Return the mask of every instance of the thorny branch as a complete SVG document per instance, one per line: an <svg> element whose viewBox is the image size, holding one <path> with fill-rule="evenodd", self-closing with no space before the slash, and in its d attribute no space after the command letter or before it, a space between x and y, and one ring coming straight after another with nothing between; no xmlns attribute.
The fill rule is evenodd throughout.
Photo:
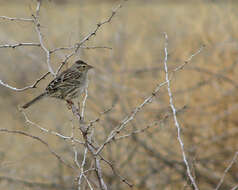
<svg viewBox="0 0 238 190"><path fill-rule="evenodd" d="M41 30L41 25L39 20L40 18L39 19L40 15L41 1L42 0L37 0L36 12L36 16L34 15L32 15L35 26L35 29L38 35L38 37L40 44L41 48L45 51L47 59L47 64L49 72L53 75L56 76L56 74L54 72L50 62L50 52L46 47L43 41L43 36Z"/></svg>
<svg viewBox="0 0 238 190"><path fill-rule="evenodd" d="M40 81L50 74L56 76L68 59L74 55L78 52L79 48L88 49L94 49L103 48L112 49L104 46L83 46L84 43L92 38L103 25L110 22L116 13L119 8L121 8L121 4L113 10L111 15L103 22L99 22L94 30L86 36L78 43L71 47L67 47L57 48L52 50L48 50L43 39L43 35L41 29L40 18L41 0L37 0L36 10L35 15L33 14L31 19L19 18L13 18L2 16L0 18L9 20L14 21L28 21L34 23L35 29L38 36L39 43L24 42L20 43L12 44L6 44L0 45L0 48L14 48L24 46L41 47L44 51L46 55L47 64L48 68L48 72L43 75L38 79L31 85L23 88L16 88L11 86L0 80L0 84L12 90L19 91L23 91L31 88L35 88ZM80 129L83 135L85 142L83 143L75 138L73 135L68 137L54 131L49 130L31 121L23 110L21 110L25 119L25 122L31 125L36 127L42 131L59 137L64 140L69 140L85 145L84 157L81 166L77 160L77 152L74 148L75 156L75 162L81 172L79 178L79 190L81 182L83 176L89 185L90 189L92 189L90 183L85 174L84 167L88 150L94 156L95 166L95 170L98 178L101 189L107 190L107 185L106 185L102 176L102 171L100 161L102 159L105 161L99 153L98 157L95 153L96 149L92 146L91 139L88 135L88 128L92 126L94 122L90 122L89 126L85 126L83 119L80 115L79 110L72 105L72 111L79 121L80 125ZM65 59L58 69L55 74L50 62L52 52L53 53L61 50L74 50L71 54L67 55ZM6 129L2 129L2 131L10 133L16 133L27 136L39 141L45 145L53 155L57 157L62 163L64 160L52 150L47 143L38 137L19 131L11 131ZM83 106L82 110L81 115L84 116L84 112L86 104L87 96L87 90L83 102ZM117 174L124 182L127 180ZM115 173L115 170L112 165L110 165ZM100 119L98 119L95 122L96 122Z"/></svg>
<svg viewBox="0 0 238 190"><path fill-rule="evenodd" d="M82 102L82 107L81 116L83 119L85 110L86 105L86 101L88 97L88 89L87 91L88 85L88 80L87 82L87 86L85 90L85 95Z"/></svg>
<svg viewBox="0 0 238 190"><path fill-rule="evenodd" d="M1 80L0 79L0 83L1 85L6 87L12 90L20 92L23 91L27 90L31 88L36 88L37 84L42 80L46 78L46 75L47 77L50 73L51 72L47 72L34 82L32 85L21 88L19 88L13 87L9 85Z"/></svg>
<svg viewBox="0 0 238 190"><path fill-rule="evenodd" d="M140 112L143 108L144 106L152 102L154 97L156 96L161 88L162 87L166 85L171 79L169 79L164 82L160 83L154 90L149 97L148 97L138 106L127 116L123 119L120 123L108 136L104 142L98 149L96 153L97 154L101 152L105 146L107 144L114 140L116 135L120 133L126 126L129 122L133 120L139 111ZM174 69L174 72L176 72L180 70L184 67L184 64L188 64L192 59L195 55L197 55L201 52L203 48L201 48L197 51L191 56L181 65Z"/></svg>
<svg viewBox="0 0 238 190"><path fill-rule="evenodd" d="M24 46L31 46L40 47L45 51L46 55L46 60L48 68L49 71L34 83L31 85L26 87L20 88L13 87L4 82L0 79L0 84L12 90L18 91L22 91L27 90L31 88L35 88L37 84L49 74L51 73L52 75L56 76L70 57L74 56L78 51L80 48L85 49L98 49L102 48L107 49L111 49L110 47L102 46L94 46L90 47L84 46L82 45L87 41L91 39L91 37L95 36L98 30L105 24L110 22L115 15L119 8L123 7L122 6L121 4L113 10L111 15L105 21L101 22L99 22L94 30L86 36L78 43L71 47L64 47L56 48L52 50L47 49L43 40L43 35L41 31L40 16L41 0L37 0L36 12L35 15L32 15L32 18L28 19L29 18L13 18L5 16L0 16L1 19L5 19L13 21L22 21L33 22L35 26L35 30L37 33L39 41L39 43L27 42L18 43L14 44L4 44L0 45L0 48L14 48ZM74 50L73 52L66 56L64 60L58 68L56 72L54 72L50 62L51 54L62 50Z"/></svg>
<svg viewBox="0 0 238 190"><path fill-rule="evenodd" d="M60 185L56 183L42 183L29 181L21 179L14 178L6 176L0 176L0 182L2 181L6 181L10 183L15 183L19 185L23 185L30 188L45 189L43 190L48 189L54 189L52 188L59 189L68 189L67 187Z"/></svg>
<svg viewBox="0 0 238 190"><path fill-rule="evenodd" d="M203 45L198 49L200 50L198 50L194 53L185 61L184 62L183 64L173 70L172 72L175 72L184 68L193 58L194 57L202 52L202 50L207 46Z"/></svg>
<svg viewBox="0 0 238 190"><path fill-rule="evenodd" d="M148 97L137 107L133 110L131 114L124 119L123 120L120 125L117 126L110 134L105 141L98 149L96 153L96 155L100 153L102 151L106 144L110 143L113 139L114 141L115 136L121 132L121 130L123 130L130 121L134 119L138 112L140 112L145 105L151 103L152 100L156 95L159 92L160 88L166 84L166 82L162 82L164 83L159 84L149 97Z"/></svg>
<svg viewBox="0 0 238 190"><path fill-rule="evenodd" d="M26 46L35 46L40 47L40 44L39 43L25 42L21 42L23 43L10 44L6 44L0 45L0 48L13 48L13 49L17 47Z"/></svg>
<svg viewBox="0 0 238 190"><path fill-rule="evenodd" d="M82 177L85 176L84 173L84 168L86 161L86 160L88 149L89 148L85 147L83 159L81 166L79 167L80 169L80 173L78 183L79 190L81 189L80 186L82 182Z"/></svg>
<svg viewBox="0 0 238 190"><path fill-rule="evenodd" d="M95 119L91 120L88 125L88 128L92 128L95 123L99 122L102 116L108 113L114 108L115 104L115 103L108 109L107 109L104 111L98 114L100 115Z"/></svg>
<svg viewBox="0 0 238 190"><path fill-rule="evenodd" d="M75 45L73 46L65 47L61 47L50 50L50 54L54 53L58 51L68 50L72 50L78 47ZM107 49L112 50L112 48L111 47L101 46L82 46L79 48L84 49Z"/></svg>
<svg viewBox="0 0 238 190"><path fill-rule="evenodd" d="M115 140L121 140L132 136L133 135L134 135L145 132L146 131L150 128L155 127L153 126L157 126L162 123L166 121L171 115L172 114L169 114L165 115L162 119L158 121L154 121L153 123L149 124L146 126L144 128L133 131L132 132L121 136L115 137ZM182 112L186 109L186 106L184 106L184 107L178 110L177 113Z"/></svg>
<svg viewBox="0 0 238 190"><path fill-rule="evenodd" d="M95 168L96 175L97 175L100 187L103 190L107 190L107 186L102 176L102 171L100 161L100 157L99 159L97 155L95 155L95 149L92 145L91 138L89 134L88 136L89 129L85 122L81 116L78 108L76 108L74 104L70 105L71 106L72 112L77 118L79 122L79 129L81 132L83 136L85 143L85 149L86 147L93 156L94 156ZM79 165L78 167L80 167Z"/></svg>
<svg viewBox="0 0 238 190"><path fill-rule="evenodd" d="M135 131L132 133L124 136L116 137L126 126L129 122L133 120L136 116L147 104L151 103L153 99L157 94L162 86L167 85L170 101L170 105L173 112L173 115L178 134L178 138L182 150L183 156L184 161L187 168L187 172L190 179L193 185L196 190L198 189L194 180L191 173L184 149L184 145L181 138L180 131L181 130L176 116L178 111L175 108L173 103L172 94L170 88L170 82L167 65L168 54L167 50L168 42L168 38L166 33L165 57L164 62L166 77L166 81L158 85L152 93L138 106L127 116L123 119L119 125L114 129L106 139L104 143L97 149L92 145L91 139L88 134L89 130L93 125L94 123L99 121L100 117L95 120L96 121L91 121L89 125L85 125L83 117L87 98L87 92L83 102L83 108L80 116L80 112L73 104L72 108L72 112L77 118L79 122L79 128L83 135L85 143L76 139L73 135L68 137L53 131L44 128L33 122L29 120L26 114L22 112L25 118L26 123L28 123L38 128L42 131L51 134L55 135L65 140L66 139L77 142L85 146L83 159L81 165L79 164L77 155L77 151L78 150L74 149L75 156L74 159L77 166L80 170L79 180L78 183L80 188L82 177L84 177L89 185L90 189L92 189L90 183L85 174L88 170L84 170L84 167L88 151L93 155L95 163L95 168L93 168L97 175L101 190L102 189L107 189L107 185L105 183L102 175L102 171L101 167L100 160L103 160L110 165L114 173L119 176L119 178L130 186L132 185L129 183L114 170L114 166L100 155L100 153L106 145L115 139L119 139L128 137L134 134L142 132L148 129L151 126L148 126L140 130ZM38 35L39 43L24 43L10 44L0 45L0 48L14 48L22 46L32 46L41 47L45 51L46 55L48 68L48 72L38 79L31 85L23 88L16 88L9 85L0 80L0 84L6 87L16 91L22 91L26 90L30 88L35 88L39 82L51 73L56 76L68 60L77 53L80 48L88 49L105 48L111 49L107 47L89 47L83 46L85 42L91 39L105 23L110 23L112 19L118 10L122 6L120 5L113 10L111 15L104 21L97 24L96 28L82 39L82 40L71 47L64 47L56 48L52 50L47 49L43 40L43 35L41 31L41 27L39 17L40 14L41 0L37 0L36 15L32 15L33 19L17 18L13 18L2 16L0 18L5 19L12 21L22 21L33 22L35 25L35 29ZM55 73L50 63L51 54L62 50L75 50L68 55L67 55L62 63L58 68ZM24 135L32 138L44 144L55 157L65 164L64 160L52 150L47 143L38 137L31 135L21 131L12 131L5 129L0 129L1 132L16 133ZM188 60L184 62L184 64L176 68L173 72L175 72L181 69L192 60L192 58L201 52L204 47L202 47L195 53L190 56ZM224 174L227 173L231 166L229 165ZM150 125L152 126L156 125L156 122ZM225 176L221 180L221 184L222 182ZM232 165L234 162L232 160ZM72 167L71 165L68 167Z"/></svg>
<svg viewBox="0 0 238 190"><path fill-rule="evenodd" d="M101 166L100 161L100 159L95 156L94 160L95 158L95 168L96 174L98 178L101 190L102 189L103 190L107 190L107 187L103 179Z"/></svg>
<svg viewBox="0 0 238 190"><path fill-rule="evenodd" d="M84 143L75 138L73 137L75 136L66 136L52 130L47 129L41 126L36 123L35 123L29 119L26 113L21 109L20 110L22 113L24 117L26 123L27 123L39 129L43 132L53 135L60 138L64 140L68 140L76 142L79 144L84 144Z"/></svg>
<svg viewBox="0 0 238 190"><path fill-rule="evenodd" d="M219 185L217 185L215 190L218 190L221 186L223 182L226 175L236 161L238 156L238 151L237 151L230 162L228 166L225 170L218 184Z"/></svg>
<svg viewBox="0 0 238 190"><path fill-rule="evenodd" d="M78 152L75 144L75 140L74 135L75 128L73 125L72 130L72 145L74 153L74 161L77 167L80 171L79 176L77 180L77 184L78 190L82 189L81 188L82 178L83 176L86 180L91 190L92 188L92 187L90 183L85 174L86 172L84 171L84 167L86 163L86 160L88 149L89 148L85 147L83 157L82 163L80 166L80 163L78 161Z"/></svg>
<svg viewBox="0 0 238 190"><path fill-rule="evenodd" d="M1 19L13 21L22 21L29 22L33 22L33 19L29 18L18 18L14 17L0 16Z"/></svg>
<svg viewBox="0 0 238 190"><path fill-rule="evenodd" d="M66 162L65 160L54 151L51 148L48 143L43 140L42 139L38 137L27 133L22 131L13 130L3 129L5 128L0 128L0 132L4 132L9 133L18 134L26 136L38 141L39 142L40 142L48 148L48 149L51 153L53 155L62 163L68 167L71 168L75 169L74 168L74 167L67 163Z"/></svg>
<svg viewBox="0 0 238 190"><path fill-rule="evenodd" d="M111 168L114 174L115 175L120 178L120 180L126 184L131 188L133 187L133 184L132 184L125 178L118 173L114 165L112 165L114 164L110 162L104 158L100 155L99 155L104 162L108 164Z"/></svg>
<svg viewBox="0 0 238 190"><path fill-rule="evenodd" d="M85 42L89 40L94 36L96 36L97 31L104 25L111 22L112 19L120 8L122 7L122 4L119 4L112 12L110 16L104 21L103 22L99 22L94 30L84 37L80 42L76 43L73 47L74 47L74 51L66 56L64 60L60 66L58 68L56 74L60 73L59 72L66 63L71 57L75 55Z"/></svg>

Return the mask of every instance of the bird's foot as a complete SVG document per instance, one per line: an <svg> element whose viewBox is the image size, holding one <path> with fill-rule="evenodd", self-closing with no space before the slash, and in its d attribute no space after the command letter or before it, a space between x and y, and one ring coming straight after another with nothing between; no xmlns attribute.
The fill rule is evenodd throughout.
<svg viewBox="0 0 238 190"><path fill-rule="evenodd" d="M75 104L70 100L66 100L67 106L68 109L71 110L73 105Z"/></svg>

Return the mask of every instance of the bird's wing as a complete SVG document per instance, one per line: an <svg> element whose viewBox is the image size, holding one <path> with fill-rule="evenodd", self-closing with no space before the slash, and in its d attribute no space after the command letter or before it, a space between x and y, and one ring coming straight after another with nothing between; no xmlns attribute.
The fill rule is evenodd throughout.
<svg viewBox="0 0 238 190"><path fill-rule="evenodd" d="M62 88L67 86L74 85L73 81L76 79L80 78L81 74L80 72L71 70L67 70L63 72L53 80L50 82L46 89L46 91L51 92L53 92L57 90L57 89L62 87ZM80 82L78 81L77 81L78 83Z"/></svg>

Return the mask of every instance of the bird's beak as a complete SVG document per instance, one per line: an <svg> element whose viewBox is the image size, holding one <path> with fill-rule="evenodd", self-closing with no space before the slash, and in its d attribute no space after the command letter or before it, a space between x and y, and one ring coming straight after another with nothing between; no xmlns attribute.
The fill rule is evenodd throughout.
<svg viewBox="0 0 238 190"><path fill-rule="evenodd" d="M93 66L89 65L88 64L89 69L95 68Z"/></svg>

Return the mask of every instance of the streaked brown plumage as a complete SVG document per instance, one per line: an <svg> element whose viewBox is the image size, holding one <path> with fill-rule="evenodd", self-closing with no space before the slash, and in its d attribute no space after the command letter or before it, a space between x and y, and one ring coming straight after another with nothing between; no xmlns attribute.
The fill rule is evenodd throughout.
<svg viewBox="0 0 238 190"><path fill-rule="evenodd" d="M85 89L87 85L87 74L89 69L93 68L93 67L80 60L77 60L71 67L64 71L62 73L49 83L45 90L45 92L41 94L29 102L22 106L23 109L27 108L39 100L40 100L44 97L52 97L60 99L69 101L73 99L78 97Z"/></svg>

